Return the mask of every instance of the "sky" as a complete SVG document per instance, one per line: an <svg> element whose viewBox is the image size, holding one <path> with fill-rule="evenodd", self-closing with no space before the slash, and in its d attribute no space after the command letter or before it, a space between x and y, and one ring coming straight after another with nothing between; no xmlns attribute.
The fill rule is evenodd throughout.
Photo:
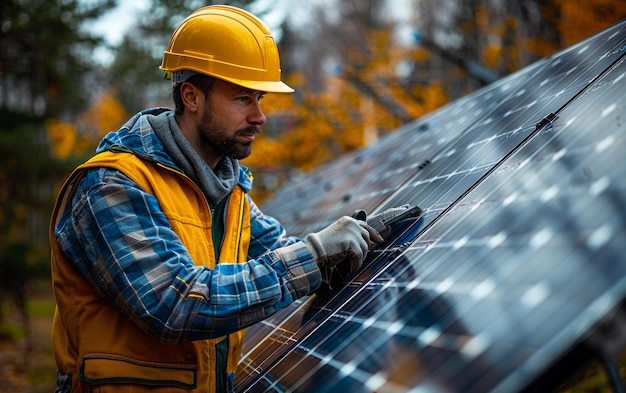
<svg viewBox="0 0 626 393"><path fill-rule="evenodd" d="M116 8L108 12L101 18L89 26L95 33L104 37L108 44L115 45L119 44L122 40L127 30L135 24L137 20L141 15L149 6L151 0L140 0L128 1L120 0ZM280 40L281 32L279 28L282 21L286 18L288 13L290 18L297 24L298 20L305 21L310 14L309 11L312 5L327 2L333 0L310 0L299 3L295 8L293 0L258 0L251 5L250 11L254 13L266 12L263 17L264 22L269 25L276 40ZM103 48L98 51L95 55L100 62L106 64L113 60L110 52Z"/></svg>
<svg viewBox="0 0 626 393"><path fill-rule="evenodd" d="M104 36L109 44L118 44L129 27L133 25L140 16L149 6L151 0L135 0L133 1L119 1L117 7L107 13L90 27L94 29L98 33ZM268 24L272 30L276 30L284 18L290 13L289 18L305 20L310 14L308 11L312 5L327 2L330 0L310 0L300 3L295 8L292 0L258 0L251 5L250 11L254 13L270 11L263 18L264 22Z"/></svg>
<svg viewBox="0 0 626 393"><path fill-rule="evenodd" d="M112 10L106 13L100 18L87 27L93 32L105 38L106 42L111 45L116 45L121 42L126 32L136 21L148 7L150 0L145 0L123 1L118 1L118 6ZM105 64L109 64L113 59L113 55L106 48L101 48L96 51L94 55L99 62Z"/></svg>
<svg viewBox="0 0 626 393"><path fill-rule="evenodd" d="M311 10L315 5L331 3L337 0L310 0L295 2L291 0L257 0L250 6L250 11L254 13L263 13L263 20L270 28L276 40L279 41L282 35L280 28L282 22L287 17L294 26L305 26L310 22ZM141 16L149 7L151 0L120 0L117 7L107 13L101 18L88 27L97 34L103 36L109 45L116 45L120 43L126 32ZM406 10L409 6L411 0L387 0L390 17L396 19L399 23L398 28L402 28L402 20L406 18ZM112 54L104 48L96 52L95 56L102 64L109 64L113 59Z"/></svg>
<svg viewBox="0 0 626 393"><path fill-rule="evenodd" d="M133 1L120 1L117 7L105 14L90 27L97 33L105 37L107 42L114 45L120 43L125 33L135 22L140 16L142 11L145 11L149 3L149 0L135 0Z"/></svg>

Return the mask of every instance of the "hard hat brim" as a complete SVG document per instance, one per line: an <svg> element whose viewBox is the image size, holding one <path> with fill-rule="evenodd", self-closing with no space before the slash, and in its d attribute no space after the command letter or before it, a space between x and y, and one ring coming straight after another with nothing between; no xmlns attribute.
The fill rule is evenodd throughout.
<svg viewBox="0 0 626 393"><path fill-rule="evenodd" d="M281 81L251 81L225 77L207 73L200 72L195 70L179 70L174 72L166 72L165 78L172 80L173 84L177 84L185 81L193 75L200 74L208 75L227 82L253 90L266 92L285 93L293 93L295 90Z"/></svg>
<svg viewBox="0 0 626 393"><path fill-rule="evenodd" d="M217 78L252 90L267 92L280 93L293 93L294 89L290 87L281 81L251 81L226 78L222 77Z"/></svg>

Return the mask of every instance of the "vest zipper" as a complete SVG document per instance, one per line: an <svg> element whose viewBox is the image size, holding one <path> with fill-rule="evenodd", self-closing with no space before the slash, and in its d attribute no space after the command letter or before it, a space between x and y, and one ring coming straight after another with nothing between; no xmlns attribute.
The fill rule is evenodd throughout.
<svg viewBox="0 0 626 393"><path fill-rule="evenodd" d="M237 235L236 245L237 249L236 254L236 263L239 263L240 253L241 248L240 244L243 231L244 218L244 214L243 210L244 210L246 194L245 192L241 192L241 195L239 209L239 221Z"/></svg>

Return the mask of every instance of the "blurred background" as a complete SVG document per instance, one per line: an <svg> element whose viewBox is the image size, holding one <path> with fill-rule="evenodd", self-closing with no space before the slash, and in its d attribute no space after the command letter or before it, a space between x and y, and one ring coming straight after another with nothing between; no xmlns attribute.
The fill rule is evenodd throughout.
<svg viewBox="0 0 626 393"><path fill-rule="evenodd" d="M261 137L256 140L253 155L242 162L255 174L254 199L261 204L286 182L347 152L372 143L410 121L608 27L626 18L626 0L347 0L252 0L218 2L244 8L266 20L279 44L283 79L297 91L290 95L269 95L262 101L268 120ZM55 367L50 341L50 327L55 304L50 285L48 221L56 195L65 178L75 166L88 158L103 135L120 127L133 113L151 106L171 106L171 84L158 69L162 54L176 25L193 10L214 2L183 0L142 0L132 1L100 0L4 0L0 5L0 385L6 392L49 392L54 389ZM604 391L602 379L589 369L567 390Z"/></svg>

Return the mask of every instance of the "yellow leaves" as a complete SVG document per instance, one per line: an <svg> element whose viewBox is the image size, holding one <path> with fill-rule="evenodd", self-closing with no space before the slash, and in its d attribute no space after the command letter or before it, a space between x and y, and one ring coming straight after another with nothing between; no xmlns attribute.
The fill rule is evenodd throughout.
<svg viewBox="0 0 626 393"><path fill-rule="evenodd" d="M324 162L334 157L333 150L334 129L326 121L319 119L317 121L310 118L306 121L301 123L287 133L283 134L281 138L285 146L285 163L287 167L295 167L306 171L314 168Z"/></svg>
<svg viewBox="0 0 626 393"><path fill-rule="evenodd" d="M272 169L277 167L277 164L284 160L285 155L280 142L275 139L261 133L255 140L252 155L245 159L245 165L257 168L268 168Z"/></svg>
<svg viewBox="0 0 626 393"><path fill-rule="evenodd" d="M565 47L580 41L618 22L626 17L626 3L622 0L594 0L578 1L552 0L555 4L560 6L561 16L558 27Z"/></svg>
<svg viewBox="0 0 626 393"><path fill-rule="evenodd" d="M527 50L531 53L535 54L542 58L550 55L558 51L559 47L553 43L549 42L543 37L532 37L527 40Z"/></svg>
<svg viewBox="0 0 626 393"><path fill-rule="evenodd" d="M543 37L530 37L527 41L527 51L537 54L540 58L553 54L561 48L572 45L597 33L626 18L626 3L622 0L580 0L576 1L564 0L552 0L541 7L542 19L555 26L558 33L558 43Z"/></svg>
<svg viewBox="0 0 626 393"><path fill-rule="evenodd" d="M49 119L46 123L46 131L51 144L52 151L54 156L60 159L66 159L72 156L78 156L88 154L92 151L103 136L110 131L117 130L126 118L127 116L122 106L115 98L113 92L107 92L98 98L88 110L80 115L75 123L64 122L59 119Z"/></svg>
<svg viewBox="0 0 626 393"><path fill-rule="evenodd" d="M432 56L432 52L423 47L419 47L414 50L410 53L410 59L414 61L419 63L423 63L427 61Z"/></svg>
<svg viewBox="0 0 626 393"><path fill-rule="evenodd" d="M245 160L244 164L250 167L254 173L266 173L266 169L282 171L292 168L308 171L347 152L360 148L374 141L384 133L393 131L402 125L406 118L399 118L392 107L407 114L409 118L416 118L448 102L442 84L420 85L418 89L411 91L401 86L395 70L397 65L410 59L428 59L431 55L423 50L400 48L390 42L390 31L378 31L368 36L369 49L353 48L347 54L347 58L358 60L343 64L343 74L339 76L331 75L327 77L321 91L315 92L306 89L307 82L301 74L291 74L286 82L296 90L296 94L268 94L263 101L263 109L269 120L265 127L265 134L255 141L252 155Z"/></svg>
<svg viewBox="0 0 626 393"><path fill-rule="evenodd" d="M78 138L76 127L72 124L63 122L58 119L51 119L46 122L46 131L51 144L52 151L54 156L60 159L66 159L70 157L76 145Z"/></svg>
<svg viewBox="0 0 626 393"><path fill-rule="evenodd" d="M89 130L94 134L95 139L100 140L107 132L117 130L126 119L127 115L121 103L116 99L113 91L108 91L99 97L89 109L80 116L80 122Z"/></svg>
<svg viewBox="0 0 626 393"><path fill-rule="evenodd" d="M445 91L443 83L439 82L434 82L426 88L423 94L424 99L425 103L424 108L424 113L428 113L446 104L449 100L448 96Z"/></svg>
<svg viewBox="0 0 626 393"><path fill-rule="evenodd" d="M365 94L348 81L342 78L331 77L327 81L326 90L318 93L307 91L300 91L296 94L268 94L263 101L263 108L269 120L265 127L265 133L255 140L252 155L245 160L244 164L250 167L255 174L270 169L279 171L289 168L297 168L304 171L310 170L349 151L360 148L376 139L383 133L392 131L402 125L402 121L372 97ZM442 83L419 87L418 96L421 100L390 81L376 83L376 78L372 78L372 84L389 99L408 113L411 118L416 118L446 103L447 99Z"/></svg>
<svg viewBox="0 0 626 393"><path fill-rule="evenodd" d="M297 92L293 94L281 93L270 93L265 96L262 100L262 107L264 112L268 118L287 112L291 112L295 109L296 105L294 101L294 94L299 94ZM293 85L289 85L295 89L297 88Z"/></svg>

